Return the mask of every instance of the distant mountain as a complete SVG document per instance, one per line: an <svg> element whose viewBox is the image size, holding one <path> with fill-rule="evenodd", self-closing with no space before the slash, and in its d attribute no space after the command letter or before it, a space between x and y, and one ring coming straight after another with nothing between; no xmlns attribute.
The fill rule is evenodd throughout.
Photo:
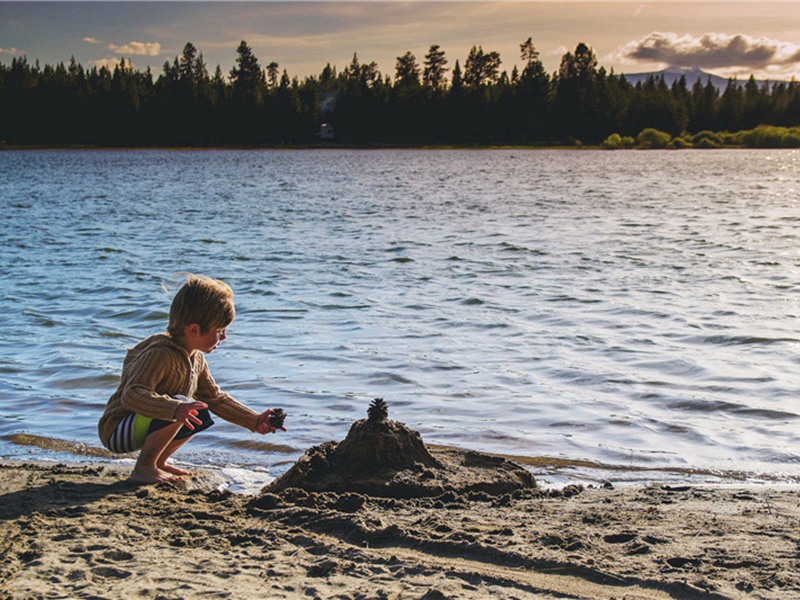
<svg viewBox="0 0 800 600"><path fill-rule="evenodd" d="M720 91L724 91L728 84L728 79L708 73L698 68L686 67L669 67L661 71L642 73L624 74L627 81L634 85L640 82L643 83L651 76L657 78L663 76L668 87L685 75L687 88L691 89L698 79L705 86L710 78L712 84ZM746 83L747 79L739 80L742 84ZM758 81L759 86L763 85L764 81Z"/></svg>

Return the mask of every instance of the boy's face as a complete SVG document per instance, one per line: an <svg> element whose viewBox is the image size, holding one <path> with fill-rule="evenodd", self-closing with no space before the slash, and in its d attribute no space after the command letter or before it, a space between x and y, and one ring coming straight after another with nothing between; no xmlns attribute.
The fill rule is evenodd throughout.
<svg viewBox="0 0 800 600"><path fill-rule="evenodd" d="M212 328L204 334L199 335L197 341L197 349L205 353L211 353L220 343L226 339L226 328Z"/></svg>
<svg viewBox="0 0 800 600"><path fill-rule="evenodd" d="M196 324L186 326L184 336L182 342L189 352L198 350L207 353L212 352L220 343L226 339L226 328L212 328L208 331L202 334L200 326Z"/></svg>

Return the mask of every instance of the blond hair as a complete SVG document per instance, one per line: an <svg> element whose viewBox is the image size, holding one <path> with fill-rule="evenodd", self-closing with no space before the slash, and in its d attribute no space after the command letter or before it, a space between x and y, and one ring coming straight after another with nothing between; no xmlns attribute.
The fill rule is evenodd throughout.
<svg viewBox="0 0 800 600"><path fill-rule="evenodd" d="M192 324L198 324L203 334L214 328L224 328L230 325L235 316L235 312L232 289L229 285L221 281L202 275L197 275L186 273L179 276L187 278L185 282L174 296L171 306L169 316L168 332L172 337L183 336L185 327Z"/></svg>

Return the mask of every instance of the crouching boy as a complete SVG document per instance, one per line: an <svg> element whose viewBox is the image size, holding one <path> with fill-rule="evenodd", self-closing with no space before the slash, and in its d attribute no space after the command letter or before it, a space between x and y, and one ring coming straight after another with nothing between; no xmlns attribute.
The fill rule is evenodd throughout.
<svg viewBox="0 0 800 600"><path fill-rule="evenodd" d="M210 413L259 434L274 433L275 429L270 423L271 409L259 414L219 389L210 373L204 355L213 351L226 337L226 329L234 319L235 313L232 289L223 282L203 276L189 275L188 279L175 295L171 305L167 333L150 336L129 350L124 360L119 387L109 400L98 425L100 440L110 451L118 453L140 452L130 477L133 481L147 483L175 480L191 473L168 463L168 459L195 434L213 425Z"/></svg>

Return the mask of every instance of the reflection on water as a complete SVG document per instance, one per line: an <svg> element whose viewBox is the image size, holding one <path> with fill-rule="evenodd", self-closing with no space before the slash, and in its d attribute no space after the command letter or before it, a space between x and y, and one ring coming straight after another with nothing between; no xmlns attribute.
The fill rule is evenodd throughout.
<svg viewBox="0 0 800 600"><path fill-rule="evenodd" d="M222 422L181 450L180 458L200 464L280 469L307 447L344 436L374 396L386 397L393 417L420 431L428 443L466 447L518 458L551 477L567 472L585 477L648 478L652 474L781 480L800 479L797 305L800 153L793 151L587 152L584 151L73 151L0 153L0 288L0 456L16 456L35 438L54 452L99 449L95 422L117 383L125 348L165 326L170 297L160 286L175 271L195 271L226 279L235 289L238 315L227 341L208 358L217 381L239 399L259 409L282 406L291 414L287 433L261 438Z"/></svg>

